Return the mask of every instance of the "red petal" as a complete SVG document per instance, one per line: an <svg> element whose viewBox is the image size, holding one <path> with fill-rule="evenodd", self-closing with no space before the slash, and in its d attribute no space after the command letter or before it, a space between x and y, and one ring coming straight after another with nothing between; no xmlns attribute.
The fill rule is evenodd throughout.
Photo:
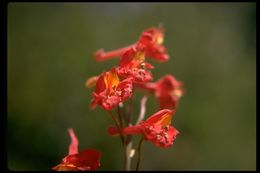
<svg viewBox="0 0 260 173"><path fill-rule="evenodd" d="M143 132L143 127L139 125L135 125L137 126L129 126L122 129L122 134L126 135L131 134L142 134Z"/></svg>
<svg viewBox="0 0 260 173"><path fill-rule="evenodd" d="M145 124L159 124L163 126L169 125L171 120L172 115L176 112L174 110L164 109L162 110L161 110L157 112L148 118L145 122Z"/></svg>
<svg viewBox="0 0 260 173"><path fill-rule="evenodd" d="M164 53L152 52L151 49L149 49L146 51L147 57L149 57L157 61L162 63L168 61L170 57L169 56L167 53L163 52Z"/></svg>
<svg viewBox="0 0 260 173"><path fill-rule="evenodd" d="M174 89L182 86L182 83L176 80L176 78L172 75L166 75L164 76L160 79L157 81L158 85L159 88L160 86L160 89L166 91L170 91Z"/></svg>
<svg viewBox="0 0 260 173"><path fill-rule="evenodd" d="M87 149L77 153L79 154L70 155L64 158L64 163L62 164L73 165L79 169L84 170L96 170L99 166L100 168L100 160L101 154L99 151L91 149Z"/></svg>
<svg viewBox="0 0 260 173"><path fill-rule="evenodd" d="M161 109L172 109L176 108L178 100L178 98L169 94L163 94L165 95L161 95L158 97L160 110Z"/></svg>
<svg viewBox="0 0 260 173"><path fill-rule="evenodd" d="M101 100L101 105L103 109L107 110L111 110L117 106L120 102L121 101L119 97L117 96L109 96L111 97L107 97L106 99Z"/></svg>
<svg viewBox="0 0 260 173"><path fill-rule="evenodd" d="M87 149L82 151L78 154L78 155L80 167L85 167L83 166L88 167L88 165L91 169L92 170L96 170L99 166L100 168L100 161L101 153L99 151L91 149Z"/></svg>
<svg viewBox="0 0 260 173"><path fill-rule="evenodd" d="M68 131L71 139L71 143L69 147L69 155L76 154L78 153L78 140L75 134L73 129L71 128L69 128Z"/></svg>
<svg viewBox="0 0 260 173"><path fill-rule="evenodd" d="M104 61L109 59L121 57L127 50L133 46L135 45L129 45L129 46L115 50L107 52L106 52L102 49L99 50L94 53L94 56L97 62L98 60L99 62Z"/></svg>
<svg viewBox="0 0 260 173"><path fill-rule="evenodd" d="M97 80L96 84L95 93L99 94L100 93L106 89L106 85L104 79L105 81L104 77L105 79L106 72L103 72L99 77Z"/></svg>
<svg viewBox="0 0 260 173"><path fill-rule="evenodd" d="M122 56L121 61L120 59L119 66L122 67L129 66L131 63L134 56L136 52L134 47L132 47L126 51Z"/></svg>
<svg viewBox="0 0 260 173"><path fill-rule="evenodd" d="M107 129L108 134L112 136L116 136L120 135L118 128L113 126L109 126Z"/></svg>
<svg viewBox="0 0 260 173"><path fill-rule="evenodd" d="M155 67L149 63L145 62L144 64L147 69L153 69Z"/></svg>
<svg viewBox="0 0 260 173"><path fill-rule="evenodd" d="M139 88L145 91L147 91L151 93L154 93L156 89L157 86L156 83L150 82L146 83L134 83L134 86Z"/></svg>

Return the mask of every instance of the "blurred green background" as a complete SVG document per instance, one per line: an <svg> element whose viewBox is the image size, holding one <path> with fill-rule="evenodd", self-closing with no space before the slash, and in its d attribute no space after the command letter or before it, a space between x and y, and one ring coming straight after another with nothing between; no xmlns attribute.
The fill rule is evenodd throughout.
<svg viewBox="0 0 260 173"><path fill-rule="evenodd" d="M173 124L180 132L173 147L166 149L157 148L149 142L144 142L141 170L256 170L256 3L251 3L8 3L8 56L7 63L8 73L8 169L13 170L48 170L59 163L63 157L67 155L70 140L66 128L73 127L79 139L79 146L80 150L87 148L99 149L102 153L101 166L98 170L122 170L123 160L122 148L119 138L114 138L107 135L106 129L112 122L106 112L100 108L90 111L89 106L93 89L85 89L85 83L86 79L111 68L119 62L115 59L98 64L92 57L94 51L101 48L111 50L134 43L138 38L141 32L147 28L163 23L166 31L164 44L167 48L171 58L167 63L152 62L155 67L153 73L155 81L164 74L172 74L185 84L186 93L182 99L173 120ZM154 113L157 109L157 101L151 96L147 104L147 115ZM140 93L136 95L134 106L134 113L138 114ZM133 169L136 163L133 159Z"/></svg>

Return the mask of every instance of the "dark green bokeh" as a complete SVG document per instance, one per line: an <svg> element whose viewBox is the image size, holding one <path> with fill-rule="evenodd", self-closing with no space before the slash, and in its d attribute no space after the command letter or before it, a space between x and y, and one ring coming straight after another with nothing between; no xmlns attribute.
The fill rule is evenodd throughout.
<svg viewBox="0 0 260 173"><path fill-rule="evenodd" d="M95 62L92 56L94 51L100 48L110 50L125 46L137 41L140 33L145 29L163 23L166 31L165 44L171 57L169 62L160 64L152 60L155 67L153 71L155 81L164 74L172 74L184 83L186 92L173 119L173 124L180 132L173 147L169 149L160 149L148 142L144 142L141 170L256 170L256 10L256 3L99 3L9 3L8 8L8 145L8 166L10 170L48 170L59 163L67 153L70 140L66 128L73 127L80 141L79 149L94 148L102 152L102 167L97 170L121 170L123 161L122 147L118 138L113 138L107 135L106 128L112 122L106 112L99 108L92 111L89 107L92 90L84 88L86 79L112 67L119 62L115 59L101 63ZM157 101L152 97L148 99L147 114L151 114L156 111ZM135 100L135 113L139 112L139 100Z"/></svg>

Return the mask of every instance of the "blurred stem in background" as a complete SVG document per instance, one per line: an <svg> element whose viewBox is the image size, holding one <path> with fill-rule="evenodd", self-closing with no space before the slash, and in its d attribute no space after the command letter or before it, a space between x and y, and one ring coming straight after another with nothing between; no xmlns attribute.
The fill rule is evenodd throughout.
<svg viewBox="0 0 260 173"><path fill-rule="evenodd" d="M144 137L142 136L138 144L137 151L137 155L138 159L137 157L136 171L139 171L140 167L141 159L141 147L143 143L144 139Z"/></svg>

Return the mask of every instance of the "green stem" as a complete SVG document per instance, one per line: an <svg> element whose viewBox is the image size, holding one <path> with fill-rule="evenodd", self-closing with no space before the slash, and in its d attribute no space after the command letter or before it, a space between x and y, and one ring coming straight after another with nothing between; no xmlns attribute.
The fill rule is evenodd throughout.
<svg viewBox="0 0 260 173"><path fill-rule="evenodd" d="M118 120L113 114L112 111L108 111L108 112L110 116L114 121L120 133L120 138L123 146L124 154L124 168L126 171L127 165L127 156L126 149L125 140L122 134L121 133L121 128L122 128L121 124ZM121 117L119 113L118 115L120 118L121 120Z"/></svg>
<svg viewBox="0 0 260 173"><path fill-rule="evenodd" d="M140 167L141 157L141 147L144 140L144 138L142 137L139 142L137 150L138 159L137 157L138 161L137 159L136 171L138 171Z"/></svg>
<svg viewBox="0 0 260 173"><path fill-rule="evenodd" d="M119 122L120 128L123 128L123 122L120 109L120 106L117 106L117 111L119 119Z"/></svg>
<svg viewBox="0 0 260 173"><path fill-rule="evenodd" d="M121 126L123 129L124 125L129 126L131 125L131 116L133 105L132 106L132 101L133 97L132 96L129 100L129 101L127 106L119 105L117 109L119 117L119 122L120 120ZM124 139L125 145L125 149L124 153L125 157L125 163L124 167L126 171L130 171L131 169L131 163L132 155L131 157L132 147L132 135L126 135Z"/></svg>
<svg viewBox="0 0 260 173"><path fill-rule="evenodd" d="M126 143L125 140L127 139L123 138L122 145L123 143L124 153L124 170L126 171L130 170L129 169L128 154L127 149L128 148ZM123 128L123 124L120 108L120 106L117 106L117 111L119 119L119 125L121 129Z"/></svg>
<svg viewBox="0 0 260 173"><path fill-rule="evenodd" d="M127 125L131 124L132 119L131 121L131 115L133 111L133 94L131 98L130 97L128 103L127 101L128 105L124 108L124 114L125 112L124 117L124 118L126 122L126 124L129 124Z"/></svg>
<svg viewBox="0 0 260 173"><path fill-rule="evenodd" d="M116 125L119 131L121 131L120 124L117 118L113 115L112 111L108 111L109 114L111 118L112 118Z"/></svg>

